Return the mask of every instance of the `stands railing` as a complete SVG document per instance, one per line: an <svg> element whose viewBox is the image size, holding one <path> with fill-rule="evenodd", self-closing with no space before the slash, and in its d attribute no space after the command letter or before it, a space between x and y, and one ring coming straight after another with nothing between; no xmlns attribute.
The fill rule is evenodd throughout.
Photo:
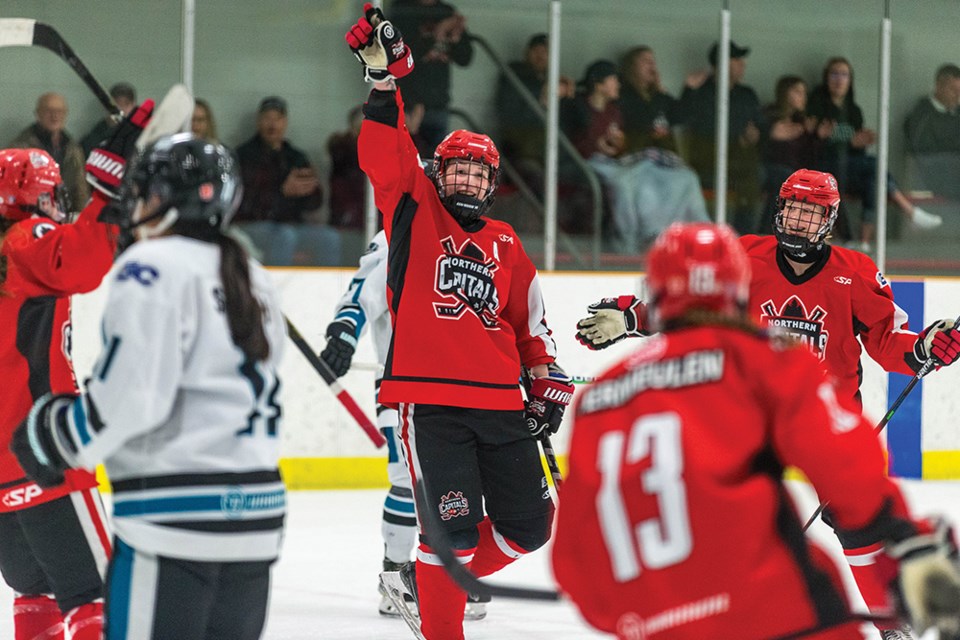
<svg viewBox="0 0 960 640"><path fill-rule="evenodd" d="M599 268L600 261L602 230L602 193L599 181L591 168L581 156L570 140L560 131L558 137L558 142L584 176L590 189L593 209L593 238L591 251L593 268ZM536 97L532 95L514 72L501 58L484 38L470 32L467 36L485 52L507 80L546 127L546 113ZM509 176L525 199L532 199L536 210L545 218L544 204L539 200L519 174L511 167ZM584 264L570 237L558 230L557 236L579 264ZM458 110L450 110L463 117L469 122L465 114Z"/></svg>

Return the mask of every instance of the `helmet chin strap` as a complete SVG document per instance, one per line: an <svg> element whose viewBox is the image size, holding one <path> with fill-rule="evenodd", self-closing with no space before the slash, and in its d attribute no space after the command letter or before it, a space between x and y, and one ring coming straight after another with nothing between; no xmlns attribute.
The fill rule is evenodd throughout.
<svg viewBox="0 0 960 640"><path fill-rule="evenodd" d="M144 240L150 238L159 236L166 232L176 222L179 217L179 211L174 207L170 207L165 211L154 214L142 220L136 222L130 227L133 231L135 236L138 240ZM158 224L147 226L143 226L147 223L160 217Z"/></svg>

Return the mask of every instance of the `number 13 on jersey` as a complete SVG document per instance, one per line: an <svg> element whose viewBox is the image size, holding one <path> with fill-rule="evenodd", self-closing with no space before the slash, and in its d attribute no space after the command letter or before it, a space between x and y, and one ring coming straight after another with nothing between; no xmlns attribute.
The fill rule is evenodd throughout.
<svg viewBox="0 0 960 640"><path fill-rule="evenodd" d="M626 582L639 576L643 568L661 569L681 562L688 558L693 546L683 474L680 416L675 413L660 413L641 417L633 425L628 434L613 432L604 435L599 442L597 464L602 481L596 504L603 538L609 553L614 577L620 582ZM624 498L624 488L628 492L637 491L656 498L659 516L645 519L637 523L630 522ZM641 474L639 487L623 487L621 481L624 464L635 465L649 458L650 466Z"/></svg>

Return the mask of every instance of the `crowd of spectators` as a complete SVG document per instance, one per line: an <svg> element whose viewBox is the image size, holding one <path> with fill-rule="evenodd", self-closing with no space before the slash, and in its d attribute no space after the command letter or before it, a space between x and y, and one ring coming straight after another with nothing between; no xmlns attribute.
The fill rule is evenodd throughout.
<svg viewBox="0 0 960 640"><path fill-rule="evenodd" d="M594 219L584 171L593 172L602 187L602 232L609 250L632 254L642 250L670 221L709 219L715 206L716 114L718 43L706 51L707 67L688 72L677 98L663 84L652 47L634 46L621 53L618 64L604 58L586 63L579 83L561 75L559 89L561 129L577 152L560 149L560 226L569 233L593 233ZM834 173L845 197L835 236L858 248L869 251L876 233L877 158L869 152L876 139L855 99L853 66L847 58L833 56L825 63L819 83L811 88L801 75L787 73L776 80L773 102L764 106L746 79L750 48L731 41L729 51L729 109L727 179L727 218L740 233L770 233L779 184L801 166ZM235 220L238 231L267 265L340 264L342 231L359 232L365 227L367 181L357 162L357 138L363 113L356 107L347 114L346 128L326 140L326 180L303 152L286 138L289 105L279 96L269 96L256 109L256 133L235 148L244 180L244 198ZM424 160L450 130L451 88L456 67L470 65L475 51L463 14L443 0L393 0L389 13L415 54L416 72L399 81L405 101L405 122ZM548 37L542 33L530 36L520 58L509 63L493 92L495 122L492 130L505 162L513 169L505 174L507 191L518 175L532 194L543 198ZM904 121L911 185L957 201L960 196L960 113L960 66L946 63L936 71L932 92L918 101ZM72 207L79 210L89 194L82 172L87 151L108 135L115 122L108 116L77 140L66 129L68 107L63 95L51 92L38 97L34 121L8 145L45 148L60 164ZM912 203L888 172L886 180L888 198L903 219L919 229L935 229L943 220ZM206 140L220 142L211 104L198 98L191 123L192 132ZM125 114L136 101L135 87L122 81L110 87L110 96ZM502 200L505 214L510 200Z"/></svg>

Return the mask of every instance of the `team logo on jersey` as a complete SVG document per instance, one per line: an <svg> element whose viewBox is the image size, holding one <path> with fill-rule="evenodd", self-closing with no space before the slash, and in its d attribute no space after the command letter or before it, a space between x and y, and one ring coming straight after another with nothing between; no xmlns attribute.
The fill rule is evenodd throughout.
<svg viewBox="0 0 960 640"><path fill-rule="evenodd" d="M451 491L441 497L440 502L438 506L440 515L442 520L447 521L460 516L465 516L469 514L469 504L467 498L464 497L461 491Z"/></svg>
<svg viewBox="0 0 960 640"><path fill-rule="evenodd" d="M453 303L434 302L436 317L448 319L458 319L469 310L473 312L487 329L498 329L499 300L493 274L500 268L495 260L488 258L483 250L472 241L468 239L457 249L451 236L441 241L444 253L437 259L435 291L445 298L454 299Z"/></svg>
<svg viewBox="0 0 960 640"><path fill-rule="evenodd" d="M798 296L792 296L783 303L778 309L771 299L760 305L761 309L760 324L766 326L777 329L794 338L806 346L823 361L829 338L829 333L824 327L824 321L828 312L818 305L809 310Z"/></svg>
<svg viewBox="0 0 960 640"><path fill-rule="evenodd" d="M242 518L246 503L246 496L240 487L230 487L221 497L221 510L225 517L230 520Z"/></svg>
<svg viewBox="0 0 960 640"><path fill-rule="evenodd" d="M123 265L117 277L117 281L125 281L129 279L133 279L145 286L151 286L155 280L159 278L159 273L157 269L149 265L141 264L135 261L131 261Z"/></svg>
<svg viewBox="0 0 960 640"><path fill-rule="evenodd" d="M36 239L40 239L49 232L55 229L57 227L55 225L47 222L42 222L35 225L32 230L33 235Z"/></svg>

